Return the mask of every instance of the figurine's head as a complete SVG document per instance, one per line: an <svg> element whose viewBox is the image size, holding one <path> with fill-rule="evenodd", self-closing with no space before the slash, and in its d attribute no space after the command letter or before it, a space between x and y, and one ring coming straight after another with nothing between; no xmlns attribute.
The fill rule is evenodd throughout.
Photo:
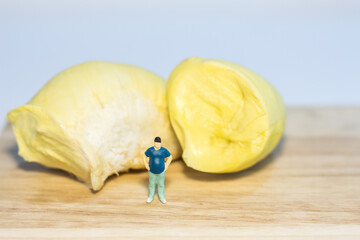
<svg viewBox="0 0 360 240"><path fill-rule="evenodd" d="M161 146L161 138L160 137L156 137L154 140L154 144L155 148L159 149Z"/></svg>

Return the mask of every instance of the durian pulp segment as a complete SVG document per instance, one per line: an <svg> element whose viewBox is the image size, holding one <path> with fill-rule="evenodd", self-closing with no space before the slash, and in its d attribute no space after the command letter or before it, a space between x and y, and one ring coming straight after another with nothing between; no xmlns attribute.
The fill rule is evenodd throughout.
<svg viewBox="0 0 360 240"><path fill-rule="evenodd" d="M48 167L63 169L74 174L77 178L85 182L90 189L97 190L101 189L107 177L118 172L124 172L130 169L144 169L144 153L149 146L153 145L154 136L161 136L165 143L163 145L170 150L175 160L180 156L181 150L169 121L165 96L166 82L156 75L139 67L107 62L92 61L76 65L65 70L54 77L25 105L12 110L7 114L7 119L12 125L19 148L19 153L25 160L38 162Z"/></svg>
<svg viewBox="0 0 360 240"><path fill-rule="evenodd" d="M219 173L226 172L235 172L250 167L269 153L276 145L282 134L285 114L280 96L272 96L277 94L265 80L261 79L254 80L249 78L261 78L250 71L242 71L241 67L233 66L227 62L219 60L208 60L194 57L186 60L177 66L170 76L168 83L168 99L170 118L183 150L183 158L187 165L199 171ZM274 101L270 104L265 102L265 100ZM275 109L277 106L280 110Z"/></svg>

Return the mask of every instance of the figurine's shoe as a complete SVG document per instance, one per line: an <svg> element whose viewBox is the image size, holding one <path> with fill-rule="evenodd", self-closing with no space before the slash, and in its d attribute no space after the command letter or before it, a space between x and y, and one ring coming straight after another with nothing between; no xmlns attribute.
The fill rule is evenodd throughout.
<svg viewBox="0 0 360 240"><path fill-rule="evenodd" d="M149 197L146 202L149 203L151 203L153 200L154 199Z"/></svg>
<svg viewBox="0 0 360 240"><path fill-rule="evenodd" d="M160 198L159 200L164 204L167 202L165 198Z"/></svg>

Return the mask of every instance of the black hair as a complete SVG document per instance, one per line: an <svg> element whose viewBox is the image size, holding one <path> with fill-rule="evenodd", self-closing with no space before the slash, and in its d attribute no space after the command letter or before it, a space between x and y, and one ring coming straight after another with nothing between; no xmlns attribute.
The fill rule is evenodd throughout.
<svg viewBox="0 0 360 240"><path fill-rule="evenodd" d="M154 140L154 142L160 142L161 144L161 138L160 137L156 137Z"/></svg>

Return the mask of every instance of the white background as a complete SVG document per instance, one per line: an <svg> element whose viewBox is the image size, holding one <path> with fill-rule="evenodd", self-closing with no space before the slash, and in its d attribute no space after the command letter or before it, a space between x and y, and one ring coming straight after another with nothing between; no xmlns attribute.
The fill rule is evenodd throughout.
<svg viewBox="0 0 360 240"><path fill-rule="evenodd" d="M257 0L247 1L233 0L211 1L184 0L180 1L144 1L135 0L127 1L103 0L99 1L85 0L76 1L44 0L22 1L14 0L0 1L0 127L4 126L6 113L13 108L24 104L50 79L59 72L72 65L91 60L101 60L138 65L156 73L166 79L174 67L185 58L192 56L222 59L235 62L249 68L262 76L276 87L282 95L287 106L323 106L360 105L360 1L306 0L283 1L277 0Z"/></svg>

